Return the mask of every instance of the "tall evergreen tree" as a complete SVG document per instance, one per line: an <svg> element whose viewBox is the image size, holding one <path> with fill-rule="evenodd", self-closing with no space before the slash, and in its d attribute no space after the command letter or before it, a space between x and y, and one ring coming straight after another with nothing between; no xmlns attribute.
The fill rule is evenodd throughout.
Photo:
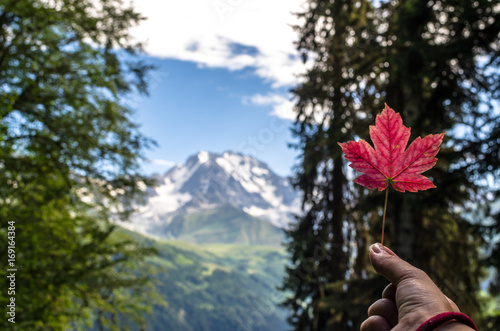
<svg viewBox="0 0 500 331"><path fill-rule="evenodd" d="M365 316L367 305L380 295L381 279L372 277L366 254L367 245L379 240L381 211L384 195L353 186L347 179L353 176L336 143L361 138L368 140L367 129L385 102L401 114L405 124L412 127L412 138L431 133L448 132L435 169L427 173L435 182L437 189L415 194L390 191L387 244L408 261L425 270L462 309L477 317L479 303L476 298L481 271L479 248L482 243L472 209L482 206L491 198L496 186L484 185L484 179L498 172L498 154L490 141L498 125L498 117L488 99L498 94L498 82L491 78L499 73L491 68L498 59L499 12L492 1L398 1L382 2L376 7L369 1L308 1L309 9L301 15L304 24L298 28L299 36L298 49L315 63L295 92L297 99L297 120L294 131L299 140L297 147L302 151L302 159L297 168L296 185L304 194L305 214L289 232L290 241L288 247L292 259L282 288L293 293L284 304L294 310L290 320L297 330L356 330Z"/></svg>
<svg viewBox="0 0 500 331"><path fill-rule="evenodd" d="M0 329L39 330L58 330L81 327L93 319L110 328L124 327L121 322L130 320L137 326L144 322L143 312L148 309L145 298L153 294L148 289L148 278L141 269L141 261L153 251L137 245L123 234L117 233L110 220L115 217L126 217L131 211L130 202L140 191L141 176L137 173L142 152L151 142L140 134L136 125L131 120L131 110L122 103L123 96L132 91L146 92L145 76L150 67L134 59L141 46L129 42L128 29L143 17L117 0L59 0L49 1L27 0L1 0L0 5L0 216L1 224L0 249L3 260L7 255L7 241L15 243L15 293L0 292L2 308L15 298L15 324L8 322L4 315L0 323ZM6 281L6 268L1 268L0 277Z"/></svg>
<svg viewBox="0 0 500 331"><path fill-rule="evenodd" d="M374 71L380 56L374 33L377 29L373 24L374 9L369 1L309 1L309 11L299 16L306 22L299 30L298 49L303 52L304 58L313 57L315 66L305 75L305 82L293 91L297 98L297 122L293 131L300 139L298 146L302 153L302 161L297 170L296 185L304 194L305 215L289 232L290 241L288 248L291 260L282 288L293 293L283 304L293 309L293 314L288 321L298 330L341 330L349 328L353 318L360 319L366 312L365 306L349 309L351 305L358 306L363 302L352 303L336 299L337 306L324 310L322 303L329 298L327 287L330 283L343 289L347 278L355 279L365 270L366 258L362 253L353 261L354 250L364 251L371 238L365 223L365 215L356 211L358 201L364 192L354 187L347 177L344 158L337 142L354 139L353 132L366 133L368 128L367 121L373 118L372 109L380 107L379 101L374 93L381 81Z"/></svg>

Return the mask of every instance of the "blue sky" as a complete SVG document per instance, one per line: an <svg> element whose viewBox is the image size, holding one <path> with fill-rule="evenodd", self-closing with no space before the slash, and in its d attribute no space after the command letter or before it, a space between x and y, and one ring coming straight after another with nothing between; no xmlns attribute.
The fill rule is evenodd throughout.
<svg viewBox="0 0 500 331"><path fill-rule="evenodd" d="M183 163L191 155L201 150L219 153L230 150L252 155L265 162L275 171L282 175L289 175L291 166L297 153L286 145L294 141L289 128L293 121L270 115L273 110L273 104L257 104L251 100L256 95L264 95L273 89L253 73L251 68L233 71L221 68L200 68L193 62L165 59L148 58L148 62L156 64L157 69L151 76L150 96L134 99L132 105L136 110L135 121L141 124L141 132L157 141L158 146L146 153L151 162L143 168L148 172L163 172L175 163Z"/></svg>
<svg viewBox="0 0 500 331"><path fill-rule="evenodd" d="M155 0L143 0L135 3L136 8L148 19L132 30L133 37L146 43L144 59L158 67L150 76L150 97L135 97L131 103L136 112L135 121L139 123L143 133L157 141L158 146L145 154L152 162L143 166L147 173L157 172L163 173L176 163L183 163L191 155L201 150L219 153L228 150L250 154L265 162L279 175L290 175L292 166L296 161L297 152L286 145L295 141L290 132L293 116L293 103L289 91L298 81L296 76L305 70L292 44L296 37L290 25L298 22L292 12L301 11L302 0L276 0L271 3L261 0L196 0L166 3Z"/></svg>

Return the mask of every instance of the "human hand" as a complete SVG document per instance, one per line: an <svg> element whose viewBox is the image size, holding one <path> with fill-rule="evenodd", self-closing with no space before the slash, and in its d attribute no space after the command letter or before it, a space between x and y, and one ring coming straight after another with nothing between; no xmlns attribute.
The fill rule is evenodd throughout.
<svg viewBox="0 0 500 331"><path fill-rule="evenodd" d="M426 273L404 261L388 248L379 244L375 244L370 247L370 260L376 271L391 282L383 291L382 298L373 303L368 310L369 317L361 324L361 331L402 331L415 330L424 322L440 313L460 311L455 303L442 293ZM460 323L451 321L434 330L470 331L474 329Z"/></svg>

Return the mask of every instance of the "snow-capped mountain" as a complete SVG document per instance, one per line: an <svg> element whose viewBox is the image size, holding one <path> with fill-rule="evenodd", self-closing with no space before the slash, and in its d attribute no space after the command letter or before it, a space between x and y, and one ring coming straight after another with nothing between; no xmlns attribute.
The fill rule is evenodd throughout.
<svg viewBox="0 0 500 331"><path fill-rule="evenodd" d="M147 234L154 235L158 229L168 225L175 216L188 214L210 209L229 204L252 216L265 220L278 227L282 228L292 221L292 215L300 212L300 196L292 187L287 179L277 175L265 164L252 157L230 152L218 154L203 151L188 158L184 165L178 165L169 170L165 175L157 177L157 187L147 187L148 196L147 203L139 208L138 212L132 217L132 222L123 225L132 230Z"/></svg>

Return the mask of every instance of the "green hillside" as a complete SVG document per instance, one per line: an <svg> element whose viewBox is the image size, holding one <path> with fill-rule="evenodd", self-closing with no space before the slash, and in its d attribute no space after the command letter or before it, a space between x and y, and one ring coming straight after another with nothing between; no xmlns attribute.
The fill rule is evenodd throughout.
<svg viewBox="0 0 500 331"><path fill-rule="evenodd" d="M186 242L203 244L208 243L232 243L247 244L270 245L279 245L284 238L282 230L265 221L251 216L229 204L211 210L174 217L171 223L159 232L168 233L178 239Z"/></svg>
<svg viewBox="0 0 500 331"><path fill-rule="evenodd" d="M159 267L164 267L167 271L161 274L159 289L168 303L168 308L157 308L149 323L150 330L211 330L215 331L256 330L286 330L285 313L276 306L281 294L274 288L281 282L285 260L284 251L280 248L272 247L219 244L199 246L178 242L163 242L157 244L161 256L150 261Z"/></svg>
<svg viewBox="0 0 500 331"><path fill-rule="evenodd" d="M275 289L281 282L286 261L285 251L280 244L282 237L281 231L265 222L240 212L236 213L233 207L226 206L221 209L186 216L184 225L178 233L180 240L170 241L158 241L144 237L136 233L129 233L138 241L158 249L159 255L149 260L159 272L158 279L158 290L163 298L168 302L168 308L156 307L153 314L149 317L147 330L160 331L166 330L185 331L229 331L246 330L278 331L287 329L286 312L275 304L281 300L282 294ZM187 240L201 242L201 244L188 243Z"/></svg>

